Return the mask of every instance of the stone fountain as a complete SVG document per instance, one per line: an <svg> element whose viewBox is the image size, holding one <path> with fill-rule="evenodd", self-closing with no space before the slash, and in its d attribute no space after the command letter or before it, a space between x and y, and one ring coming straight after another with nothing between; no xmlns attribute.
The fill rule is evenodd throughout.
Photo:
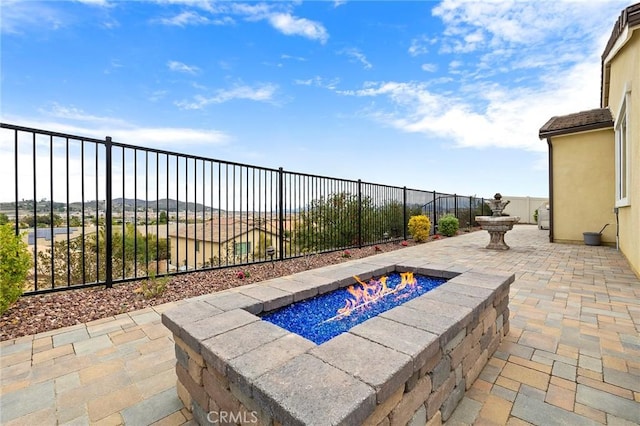
<svg viewBox="0 0 640 426"><path fill-rule="evenodd" d="M508 250L510 247L505 243L504 238L505 233L513 228L514 223L519 222L520 218L513 216L502 216L502 212L506 206L511 201L502 201L502 197L500 193L496 193L493 200L486 200L486 202L492 210L493 216L477 216L475 219L482 229L488 231L490 235L490 242L486 247L487 249L500 250Z"/></svg>

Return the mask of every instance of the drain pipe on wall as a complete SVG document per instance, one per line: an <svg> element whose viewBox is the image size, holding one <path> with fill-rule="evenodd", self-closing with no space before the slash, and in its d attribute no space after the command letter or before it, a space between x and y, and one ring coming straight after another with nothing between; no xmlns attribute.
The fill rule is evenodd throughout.
<svg viewBox="0 0 640 426"><path fill-rule="evenodd" d="M619 251L619 217L618 212L619 214L619 209L618 207L614 207L614 211L616 218L616 250Z"/></svg>
<svg viewBox="0 0 640 426"><path fill-rule="evenodd" d="M554 243L554 232L553 209L554 205L553 194L553 161L552 142L551 137L546 138L548 145L548 163L549 197L549 242Z"/></svg>

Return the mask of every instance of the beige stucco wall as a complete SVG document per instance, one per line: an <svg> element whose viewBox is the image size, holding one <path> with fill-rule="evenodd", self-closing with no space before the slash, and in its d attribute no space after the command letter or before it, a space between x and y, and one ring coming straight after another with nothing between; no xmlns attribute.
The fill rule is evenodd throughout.
<svg viewBox="0 0 640 426"><path fill-rule="evenodd" d="M615 121L626 90L630 89L630 101L627 107L628 126L630 135L628 141L630 149L630 205L619 208L620 237L619 242L621 250L630 263L636 274L640 275L640 28L636 28L631 37L622 49L617 52L610 61L611 66L609 96L609 106Z"/></svg>
<svg viewBox="0 0 640 426"><path fill-rule="evenodd" d="M553 162L553 233L555 242L583 243L583 232L598 232L606 223L610 223L603 233L602 238L603 243L615 244L615 216L613 212L614 202L614 135L611 129L560 136L552 138Z"/></svg>
<svg viewBox="0 0 640 426"><path fill-rule="evenodd" d="M534 217L535 210L539 208L540 206L549 202L548 198L544 197L528 197L503 195L503 200L508 200L510 202L503 212L511 216L517 216L521 218L519 224L538 224Z"/></svg>
<svg viewBox="0 0 640 426"><path fill-rule="evenodd" d="M205 263L210 262L210 259L214 257L218 257L218 250L219 244L215 242L205 241L199 241L199 251L196 252L195 248L196 248L195 240L191 238L187 239L183 237L177 238L173 235L171 238L171 265L176 268L184 266L186 260L188 260L189 269L202 267ZM224 257L226 251L222 250L222 256Z"/></svg>
<svg viewBox="0 0 640 426"><path fill-rule="evenodd" d="M238 259L234 262L233 251L234 240L221 245L217 242L205 241L199 241L197 252L195 239L189 238L171 236L171 263L173 267L179 268L184 266L186 259L188 262L188 268L193 269L202 267L213 259L221 258L223 265L229 263L229 264L246 262L246 258L244 255L242 261ZM276 237L263 231L253 230L248 233L244 233L237 236L235 241L239 243L250 243L250 251L249 261L257 259L260 251L259 243L260 235L266 236L267 240L271 238L273 246L277 245Z"/></svg>

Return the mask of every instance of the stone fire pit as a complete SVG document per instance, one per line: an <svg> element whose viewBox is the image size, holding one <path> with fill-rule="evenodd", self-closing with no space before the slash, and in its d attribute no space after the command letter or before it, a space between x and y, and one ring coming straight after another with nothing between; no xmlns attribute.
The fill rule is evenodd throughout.
<svg viewBox="0 0 640 426"><path fill-rule="evenodd" d="M199 297L163 314L162 322L174 333L178 395L199 424L225 423L230 424L343 425L366 424L376 425L387 420L393 425L404 425L414 420L422 424L431 419L447 419L509 330L508 293L515 276L491 274L481 271L437 267L418 260L395 265L381 266L371 261L337 265ZM262 319L257 315L355 283L354 274L364 280L395 271L447 278L448 282L425 294L383 313L320 345L314 343Z"/></svg>

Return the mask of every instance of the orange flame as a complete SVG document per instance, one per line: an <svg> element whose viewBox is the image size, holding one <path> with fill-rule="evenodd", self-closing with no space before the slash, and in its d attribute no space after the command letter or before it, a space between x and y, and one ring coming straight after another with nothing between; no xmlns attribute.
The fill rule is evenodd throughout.
<svg viewBox="0 0 640 426"><path fill-rule="evenodd" d="M412 272L405 272L401 274L401 282L395 288L391 289L387 286L386 282L389 277L383 276L378 280L372 279L367 283L363 282L359 277L355 276L357 283L352 285L347 288L352 297L345 300L345 306L337 310L337 315L331 319L347 316L357 309L362 308L388 295L398 293L405 289L407 286L414 287L417 282Z"/></svg>

